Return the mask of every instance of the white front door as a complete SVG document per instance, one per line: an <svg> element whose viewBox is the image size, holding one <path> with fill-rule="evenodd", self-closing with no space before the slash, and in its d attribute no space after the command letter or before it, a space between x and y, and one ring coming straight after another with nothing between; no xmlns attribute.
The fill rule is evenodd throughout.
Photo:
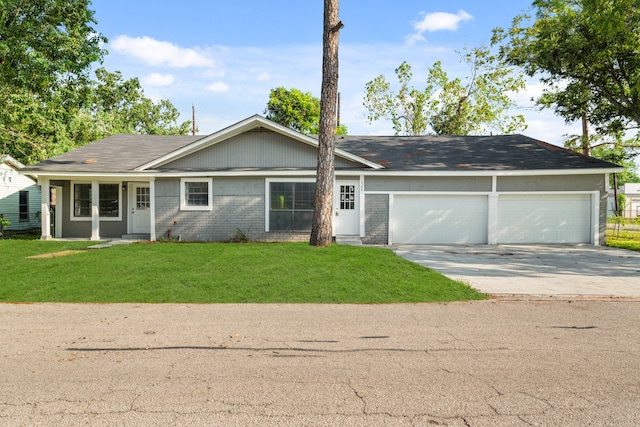
<svg viewBox="0 0 640 427"><path fill-rule="evenodd" d="M150 233L150 188L148 183L132 183L129 187L129 192L130 196L129 200L130 208L130 234L146 234Z"/></svg>
<svg viewBox="0 0 640 427"><path fill-rule="evenodd" d="M360 213L359 181L336 181L334 193L335 194L334 207L334 227L336 235L359 235Z"/></svg>

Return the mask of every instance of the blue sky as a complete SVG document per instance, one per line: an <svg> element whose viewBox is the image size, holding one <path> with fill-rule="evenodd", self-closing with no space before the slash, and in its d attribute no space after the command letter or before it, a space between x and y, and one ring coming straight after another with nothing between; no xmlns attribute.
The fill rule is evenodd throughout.
<svg viewBox="0 0 640 427"><path fill-rule="evenodd" d="M271 87L296 88L319 97L321 84L323 0L221 1L93 0L91 6L98 21L97 29L109 39L104 66L110 71L120 70L126 78L139 77L147 96L153 99L169 99L181 112L183 121L191 118L191 105L195 104L199 133L208 134L255 114L263 114ZM341 122L347 126L350 134L393 134L391 124L384 121L367 124L366 110L362 105L366 83L382 73L395 82L394 70L404 59L412 65L416 87L426 78L426 68L440 60L450 77L467 75L455 51L489 43L492 27L508 27L514 16L527 10L532 1L521 0L484 2L456 0L446 2L429 0L404 0L377 2L361 0L342 0L340 4L340 18L345 25L340 34L340 64ZM529 125L524 134L560 145L564 134L580 132L578 124L568 127L550 111L539 112L531 106L530 98L540 93L541 86L533 79L525 91L514 96Z"/></svg>

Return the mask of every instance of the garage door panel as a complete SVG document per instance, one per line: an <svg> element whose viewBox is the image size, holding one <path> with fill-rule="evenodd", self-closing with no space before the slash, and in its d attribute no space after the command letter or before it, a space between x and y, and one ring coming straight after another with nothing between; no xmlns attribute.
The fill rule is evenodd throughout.
<svg viewBox="0 0 640 427"><path fill-rule="evenodd" d="M394 243L423 244L452 244L487 243L487 196L455 196L395 195L391 217L391 229Z"/></svg>
<svg viewBox="0 0 640 427"><path fill-rule="evenodd" d="M591 200L589 195L500 195L498 203L498 243L589 243L591 239Z"/></svg>

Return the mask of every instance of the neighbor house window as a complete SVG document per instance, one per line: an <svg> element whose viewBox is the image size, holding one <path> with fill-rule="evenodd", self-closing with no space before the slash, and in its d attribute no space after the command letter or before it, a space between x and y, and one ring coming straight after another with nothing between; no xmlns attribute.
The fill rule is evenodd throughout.
<svg viewBox="0 0 640 427"><path fill-rule="evenodd" d="M181 200L181 210L212 210L212 179L182 179L181 182L180 194Z"/></svg>
<svg viewBox="0 0 640 427"><path fill-rule="evenodd" d="M99 218L107 220L117 220L121 218L120 201L120 193L121 183L99 183L99 205L98 203ZM92 197L92 185L89 183L72 183L72 190L73 195L72 202L72 219L91 219Z"/></svg>
<svg viewBox="0 0 640 427"><path fill-rule="evenodd" d="M19 191L19 221L29 221L29 191Z"/></svg>
<svg viewBox="0 0 640 427"><path fill-rule="evenodd" d="M269 231L311 231L314 204L315 188L315 182L269 182L270 201L269 218Z"/></svg>

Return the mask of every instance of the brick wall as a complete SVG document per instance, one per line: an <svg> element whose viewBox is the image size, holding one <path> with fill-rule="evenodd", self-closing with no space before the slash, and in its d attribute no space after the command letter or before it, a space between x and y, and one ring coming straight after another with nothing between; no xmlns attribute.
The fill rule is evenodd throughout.
<svg viewBox="0 0 640 427"><path fill-rule="evenodd" d="M212 200L212 211L190 211L180 210L179 191L180 180L157 180L156 185L156 239L168 238L171 229L171 238L179 239L183 241L230 241L242 234L252 241L304 241L309 239L309 233L275 232L265 233L265 214L264 195L215 195L215 190Z"/></svg>
<svg viewBox="0 0 640 427"><path fill-rule="evenodd" d="M388 238L389 204L389 196L382 194L367 194L365 197L365 237L361 238L364 244L388 244Z"/></svg>

